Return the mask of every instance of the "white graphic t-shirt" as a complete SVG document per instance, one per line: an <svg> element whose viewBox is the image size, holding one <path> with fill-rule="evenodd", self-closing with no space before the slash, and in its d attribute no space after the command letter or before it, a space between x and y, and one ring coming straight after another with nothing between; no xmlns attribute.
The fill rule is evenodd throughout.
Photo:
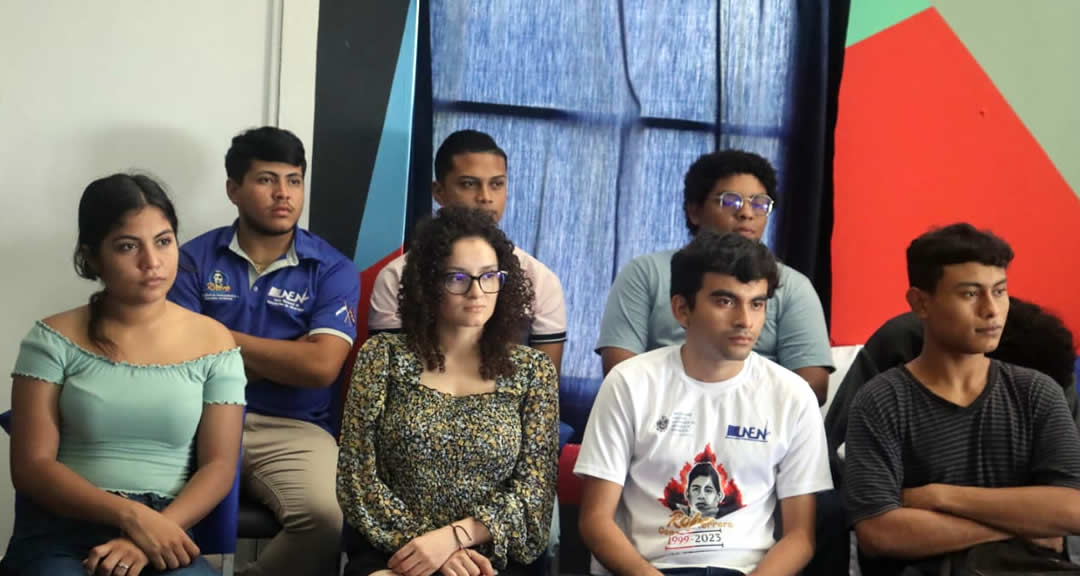
<svg viewBox="0 0 1080 576"><path fill-rule="evenodd" d="M639 553L658 569L687 566L717 566L750 573L775 541L773 513L779 499L832 489L823 424L813 391L800 376L752 352L738 375L726 381L706 383L689 378L684 369L678 345L654 350L619 363L604 380L593 407L574 472L623 485L615 521ZM593 557L591 571L597 574L609 573Z"/></svg>

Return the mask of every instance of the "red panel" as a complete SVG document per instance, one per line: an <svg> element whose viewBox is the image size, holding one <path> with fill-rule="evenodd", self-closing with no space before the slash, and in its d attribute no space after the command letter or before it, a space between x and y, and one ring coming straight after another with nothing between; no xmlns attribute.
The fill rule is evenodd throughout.
<svg viewBox="0 0 1080 576"><path fill-rule="evenodd" d="M1080 301L1074 287L1080 279L1080 236L1073 231L1080 223L1080 203L1037 142L936 10L929 9L847 49L839 104L835 164L835 224L832 246L833 261L832 340L839 345L862 343L886 319L906 309L906 245L931 227L966 220L981 228L989 228L1010 242L1018 256L1010 269L1010 292L1058 312L1074 332L1080 335Z"/></svg>
<svg viewBox="0 0 1080 576"><path fill-rule="evenodd" d="M357 354L360 348L368 337L368 325L369 303L375 281L378 274L384 266L403 253L403 247L400 247L360 273L360 281L361 285L360 296L356 313L356 321L357 335L343 366L342 383L340 387L340 399L339 406L344 407L351 382L351 376Z"/></svg>
<svg viewBox="0 0 1080 576"><path fill-rule="evenodd" d="M574 475L573 470L580 451L580 445L574 444L566 444L562 449L559 460L557 488L560 505L580 505L581 495L583 486L581 479Z"/></svg>

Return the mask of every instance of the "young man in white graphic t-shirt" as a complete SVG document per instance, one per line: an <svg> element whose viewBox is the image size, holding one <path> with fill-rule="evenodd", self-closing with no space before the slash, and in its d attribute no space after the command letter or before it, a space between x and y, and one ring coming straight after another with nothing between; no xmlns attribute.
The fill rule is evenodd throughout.
<svg viewBox="0 0 1080 576"><path fill-rule="evenodd" d="M751 351L765 318L766 303L778 285L777 262L764 244L733 234L702 233L671 258L671 298L673 315L686 330L686 343L654 350L617 364L605 379L593 407L575 469L585 482L579 523L583 539L593 554L592 572L623 574L729 574L796 574L811 558L814 546L815 493L832 488L823 426L815 395L798 375ZM784 534L778 542L774 539L774 511L779 500Z"/></svg>

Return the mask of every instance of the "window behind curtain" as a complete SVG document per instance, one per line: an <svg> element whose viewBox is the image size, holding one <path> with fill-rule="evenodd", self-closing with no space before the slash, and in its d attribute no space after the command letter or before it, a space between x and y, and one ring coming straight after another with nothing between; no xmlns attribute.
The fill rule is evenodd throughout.
<svg viewBox="0 0 1080 576"><path fill-rule="evenodd" d="M468 128L489 132L508 154L508 204L501 226L515 243L549 266L561 278L567 303L569 339L564 350L563 379L600 380L600 359L593 351L609 288L617 271L635 256L683 245L689 240L682 208L682 178L697 156L721 148L738 147L764 155L782 172L790 113L791 56L795 33L794 0L724 1L646 0L430 0L434 149L453 131ZM764 241L772 240L772 227L784 205L782 189Z"/></svg>

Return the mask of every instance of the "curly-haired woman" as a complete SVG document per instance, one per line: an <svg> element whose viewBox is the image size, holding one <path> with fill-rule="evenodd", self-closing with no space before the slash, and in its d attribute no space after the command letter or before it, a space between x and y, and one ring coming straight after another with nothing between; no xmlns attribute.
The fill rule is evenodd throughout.
<svg viewBox="0 0 1080 576"><path fill-rule="evenodd" d="M399 305L403 328L401 334L379 334L364 344L357 357L344 416L338 476L338 497L352 532L346 574L368 574L385 568L403 576L427 576L436 572L449 576L519 573L547 547L556 479L558 384L555 368L545 354L518 344L528 321L533 292L513 253L513 247L489 215L477 210L446 207L419 228L402 276Z"/></svg>

